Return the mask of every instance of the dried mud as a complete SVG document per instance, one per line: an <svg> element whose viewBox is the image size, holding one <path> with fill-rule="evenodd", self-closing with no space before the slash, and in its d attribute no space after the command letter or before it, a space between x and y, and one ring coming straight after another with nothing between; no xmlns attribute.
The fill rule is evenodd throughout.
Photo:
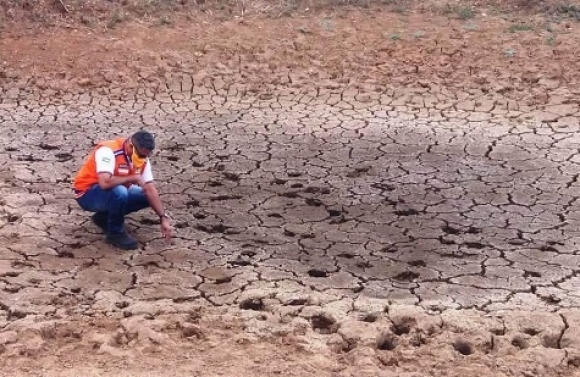
<svg viewBox="0 0 580 377"><path fill-rule="evenodd" d="M476 13L467 20L419 13L341 8L299 16L235 18L198 13L167 25L124 22L112 30L74 26L33 32L15 27L2 33L0 186L0 360L2 375L227 376L575 376L580 362L579 258L578 147L580 108L576 22L543 17ZM103 236L74 201L69 185L93 142L116 135L126 135L142 127L155 131L160 149L154 155L154 173L164 201L173 216L177 234L171 245L162 242L156 218L148 210L130 217L129 228L142 244L136 252L117 251L104 243Z"/></svg>

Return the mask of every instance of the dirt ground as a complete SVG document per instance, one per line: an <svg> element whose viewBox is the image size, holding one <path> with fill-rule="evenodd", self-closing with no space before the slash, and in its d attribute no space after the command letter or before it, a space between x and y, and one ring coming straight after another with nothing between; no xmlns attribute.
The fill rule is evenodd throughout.
<svg viewBox="0 0 580 377"><path fill-rule="evenodd" d="M462 3L458 2L291 2L23 1L0 0L0 118L2 127L0 159L0 376L481 376L580 376L580 279L577 145L580 128L580 4L530 1ZM70 184L93 142L144 127L155 131L159 145L153 165L160 192L174 218L176 237L170 245L161 241L157 221L149 211L133 215L127 223L142 245L135 253L112 249L71 196Z"/></svg>

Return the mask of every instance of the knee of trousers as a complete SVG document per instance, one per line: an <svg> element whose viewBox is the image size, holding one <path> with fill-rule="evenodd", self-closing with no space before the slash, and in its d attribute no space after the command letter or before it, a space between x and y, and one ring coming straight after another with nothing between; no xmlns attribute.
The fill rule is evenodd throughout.
<svg viewBox="0 0 580 377"><path fill-rule="evenodd" d="M128 199L129 193L128 195L128 190L125 186L119 185L111 189L113 198L115 201L126 202Z"/></svg>

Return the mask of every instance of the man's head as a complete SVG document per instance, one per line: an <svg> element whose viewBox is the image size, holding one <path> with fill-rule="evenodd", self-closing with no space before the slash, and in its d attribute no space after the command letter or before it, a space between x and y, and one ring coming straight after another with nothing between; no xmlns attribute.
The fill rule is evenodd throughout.
<svg viewBox="0 0 580 377"><path fill-rule="evenodd" d="M138 167L142 166L155 148L155 142L154 138L152 134L144 130L140 130L133 134L130 139L129 148L129 154L130 152L132 162Z"/></svg>

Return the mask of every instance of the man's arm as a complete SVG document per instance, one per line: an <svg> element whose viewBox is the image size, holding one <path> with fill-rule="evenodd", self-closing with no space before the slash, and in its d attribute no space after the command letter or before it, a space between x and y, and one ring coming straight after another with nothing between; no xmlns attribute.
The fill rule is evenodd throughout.
<svg viewBox="0 0 580 377"><path fill-rule="evenodd" d="M165 213L158 193L154 183L154 179L151 164L148 160L141 175L142 179L142 184L140 184L144 192L148 199L150 205L157 215L161 217Z"/></svg>
<svg viewBox="0 0 580 377"><path fill-rule="evenodd" d="M161 201L159 194L153 181L154 181L152 170L150 162L148 162L142 174L143 183L142 188L152 208L160 218L161 222L161 230L164 237L168 242L171 238L172 232L171 225L169 219L166 214Z"/></svg>
<svg viewBox="0 0 580 377"><path fill-rule="evenodd" d="M155 212L159 217L161 217L166 214L157 190L153 181L144 184L143 190L148 200L150 205Z"/></svg>
<svg viewBox="0 0 580 377"><path fill-rule="evenodd" d="M171 225L169 219L166 214L162 204L157 190L153 182L154 181L150 181L142 186L144 192L148 200L150 205L160 218L161 222L161 231L165 240L169 242L171 238L172 234L172 230Z"/></svg>
<svg viewBox="0 0 580 377"><path fill-rule="evenodd" d="M98 176L98 183L101 189L106 190L116 187L116 186L128 183L139 183L140 176L113 177L113 174L115 170L115 158L113 150L111 148L103 146L98 149L95 154L96 167Z"/></svg>
<svg viewBox="0 0 580 377"><path fill-rule="evenodd" d="M112 174L108 172L102 172L97 175L99 179L98 183L101 189L106 190L113 188L119 185L123 185L128 183L132 183L139 184L139 180L142 180L139 175L122 176L112 176Z"/></svg>

